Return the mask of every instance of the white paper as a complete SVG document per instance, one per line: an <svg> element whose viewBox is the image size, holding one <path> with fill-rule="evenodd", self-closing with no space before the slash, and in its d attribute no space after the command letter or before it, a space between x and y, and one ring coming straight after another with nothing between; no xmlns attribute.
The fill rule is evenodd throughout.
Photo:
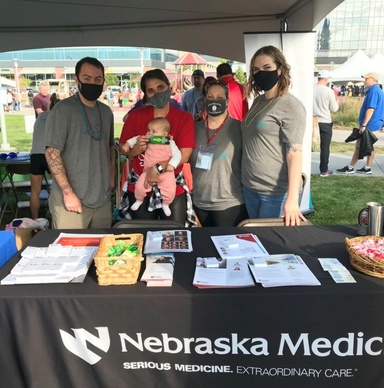
<svg viewBox="0 0 384 388"><path fill-rule="evenodd" d="M210 236L221 258L232 258L253 257L269 255L267 251L259 239L253 234L250 233L246 234L242 234L219 236Z"/></svg>
<svg viewBox="0 0 384 388"><path fill-rule="evenodd" d="M251 258L248 261L252 273L256 281L266 287L291 286L302 286L300 285L314 286L321 285L317 278L313 274L302 259L298 256L291 254L281 254L279 255L271 255L260 258L256 261ZM265 265L261 265L261 260L264 260Z"/></svg>
<svg viewBox="0 0 384 388"><path fill-rule="evenodd" d="M154 255L146 254L146 268L140 280L147 282L147 286L170 286L172 285L174 269L175 257L171 252L166 254L158 255Z"/></svg>
<svg viewBox="0 0 384 388"><path fill-rule="evenodd" d="M194 274L193 285L199 288L221 288L250 287L255 285L248 267L247 258L229 259L215 258L216 262L215 266L212 257L206 258L202 257L198 257L196 261L195 276Z"/></svg>

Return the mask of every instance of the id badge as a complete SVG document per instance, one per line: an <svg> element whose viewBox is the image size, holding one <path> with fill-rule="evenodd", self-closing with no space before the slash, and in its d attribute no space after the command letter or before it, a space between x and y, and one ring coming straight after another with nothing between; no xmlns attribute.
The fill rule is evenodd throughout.
<svg viewBox="0 0 384 388"><path fill-rule="evenodd" d="M210 170L211 166L212 166L213 156L213 151L210 147L206 146L199 146L199 150L198 153L195 167L201 169L206 170Z"/></svg>

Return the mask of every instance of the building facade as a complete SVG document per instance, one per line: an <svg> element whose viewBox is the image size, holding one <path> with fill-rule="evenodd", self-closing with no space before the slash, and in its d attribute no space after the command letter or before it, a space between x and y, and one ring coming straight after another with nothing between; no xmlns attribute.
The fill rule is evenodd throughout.
<svg viewBox="0 0 384 388"><path fill-rule="evenodd" d="M317 65L322 68L327 68L331 70L338 64L343 63L360 49L364 51L369 57L373 57L375 54L380 53L384 54L384 0L346 0L336 8L323 20L319 24L315 29L317 34L317 42L315 56Z"/></svg>

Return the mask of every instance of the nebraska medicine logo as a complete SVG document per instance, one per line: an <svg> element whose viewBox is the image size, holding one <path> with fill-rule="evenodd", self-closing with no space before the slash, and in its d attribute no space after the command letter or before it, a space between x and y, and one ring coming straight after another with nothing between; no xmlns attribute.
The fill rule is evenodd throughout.
<svg viewBox="0 0 384 388"><path fill-rule="evenodd" d="M88 342L105 353L107 353L110 347L110 339L109 332L107 327L97 327L95 328L98 332L98 337L94 335L82 328L78 329L72 329L74 335L72 335L63 330L59 329L64 346L71 352L91 365L93 365L100 361L102 357L87 348L87 342Z"/></svg>

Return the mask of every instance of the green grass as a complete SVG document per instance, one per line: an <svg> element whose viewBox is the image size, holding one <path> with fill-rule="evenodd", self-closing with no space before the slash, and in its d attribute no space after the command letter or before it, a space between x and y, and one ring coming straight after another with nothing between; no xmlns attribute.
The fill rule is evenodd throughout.
<svg viewBox="0 0 384 388"><path fill-rule="evenodd" d="M384 196L384 177L365 177L343 176L335 176L325 179L316 175L311 175L311 190L314 212L306 217L315 225L350 224L356 224L359 211L365 206L366 202L372 201L383 202Z"/></svg>
<svg viewBox="0 0 384 388"><path fill-rule="evenodd" d="M6 114L5 118L7 137L7 141L10 145L12 150L23 151L30 151L32 142L32 133L26 133L25 128L24 116L15 114ZM122 128L122 123L118 123L114 125L115 134L115 138L119 138ZM0 144L4 143L3 142L2 138L0 133ZM2 150L0 145L0 151L9 151L7 150Z"/></svg>

